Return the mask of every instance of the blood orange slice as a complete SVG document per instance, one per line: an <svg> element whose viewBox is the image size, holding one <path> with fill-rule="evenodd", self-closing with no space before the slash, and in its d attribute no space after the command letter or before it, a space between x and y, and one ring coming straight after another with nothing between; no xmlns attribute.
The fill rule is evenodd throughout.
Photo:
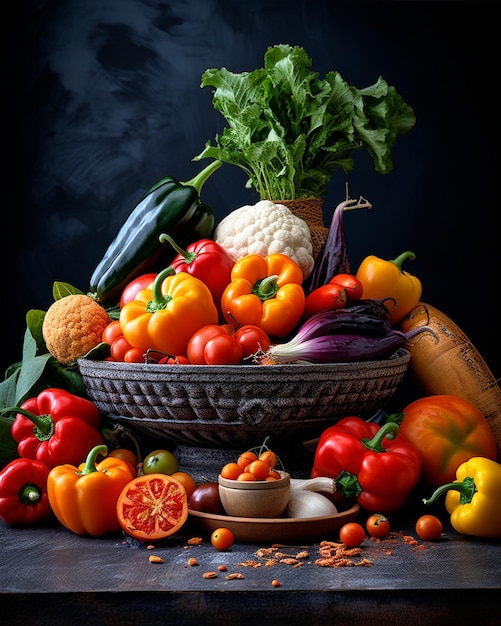
<svg viewBox="0 0 501 626"><path fill-rule="evenodd" d="M188 505L186 489L181 482L167 474L154 473L136 477L125 486L120 495L117 502L117 515L121 528L130 536L140 541L157 541L172 535L182 527L188 516Z"/></svg>

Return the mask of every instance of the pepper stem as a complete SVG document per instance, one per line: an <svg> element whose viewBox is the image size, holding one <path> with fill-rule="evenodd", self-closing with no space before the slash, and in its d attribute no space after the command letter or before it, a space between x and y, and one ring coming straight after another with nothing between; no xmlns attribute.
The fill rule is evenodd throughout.
<svg viewBox="0 0 501 626"><path fill-rule="evenodd" d="M200 197L201 190L204 184L207 180L222 164L221 160L216 160L211 163L198 174L187 182L180 182L184 186L190 186L196 189Z"/></svg>
<svg viewBox="0 0 501 626"><path fill-rule="evenodd" d="M392 441L397 435L399 431L399 425L394 422L386 422L377 432L372 439L365 438L361 440L361 443L368 449L378 452L384 452L385 450L382 444L383 439L386 437Z"/></svg>
<svg viewBox="0 0 501 626"><path fill-rule="evenodd" d="M54 435L54 421L50 414L37 415L20 407L10 407L2 410L0 415L5 416L16 414L20 414L26 417L32 421L34 425L34 435L41 441L47 441Z"/></svg>
<svg viewBox="0 0 501 626"><path fill-rule="evenodd" d="M413 260L415 260L415 254L411 251L406 251L401 254L396 258L395 259L390 261L390 263L392 263L398 267L401 273L403 273L402 265L404 261L408 259Z"/></svg>
<svg viewBox="0 0 501 626"><path fill-rule="evenodd" d="M106 457L108 453L108 447L104 444L98 445L91 449L87 456L83 470L78 475L86 475L98 471L96 467L96 458L100 455Z"/></svg>
<svg viewBox="0 0 501 626"><path fill-rule="evenodd" d="M177 253L183 257L185 264L189 265L194 262L197 257L198 256L196 252L189 252L181 247L173 240L171 236L165 233L161 233L158 240L162 243L167 241L174 249Z"/></svg>
<svg viewBox="0 0 501 626"><path fill-rule="evenodd" d="M33 505L38 503L42 499L43 495L43 491L40 486L33 483L26 483L19 492L19 498L21 502L25 505Z"/></svg>
<svg viewBox="0 0 501 626"><path fill-rule="evenodd" d="M457 481L445 484L437 488L432 495L428 499L424 498L422 500L424 504L431 504L437 500L441 495L451 490L457 490L460 494L460 504L465 504L470 503L477 490L473 477L467 477L461 481Z"/></svg>
<svg viewBox="0 0 501 626"><path fill-rule="evenodd" d="M277 293L279 288L277 284L278 274L274 274L257 281L253 287L253 293L263 301L273 298Z"/></svg>
<svg viewBox="0 0 501 626"><path fill-rule="evenodd" d="M146 309L148 312L153 313L158 310L165 309L168 303L172 298L170 295L164 296L161 289L163 281L166 277L174 275L176 273L173 267L169 266L160 272L155 279L153 286L153 299L147 304Z"/></svg>
<svg viewBox="0 0 501 626"><path fill-rule="evenodd" d="M344 469L335 479L336 489L348 500L356 500L363 490L356 476Z"/></svg>

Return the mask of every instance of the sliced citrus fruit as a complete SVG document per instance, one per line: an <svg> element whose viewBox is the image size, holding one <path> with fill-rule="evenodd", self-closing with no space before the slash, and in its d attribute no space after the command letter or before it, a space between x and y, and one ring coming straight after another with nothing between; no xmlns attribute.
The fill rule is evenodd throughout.
<svg viewBox="0 0 501 626"><path fill-rule="evenodd" d="M140 541L157 541L165 538L175 533L183 526L188 516L188 501L186 489L180 481L167 474L155 473L136 477L125 486L120 495L117 502L117 515L121 528L130 536Z"/></svg>

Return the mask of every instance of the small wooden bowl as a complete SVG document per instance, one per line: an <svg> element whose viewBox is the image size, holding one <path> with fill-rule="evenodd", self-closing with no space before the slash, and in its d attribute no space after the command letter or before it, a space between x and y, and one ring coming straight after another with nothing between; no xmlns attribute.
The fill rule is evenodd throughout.
<svg viewBox="0 0 501 626"><path fill-rule="evenodd" d="M219 494L224 509L228 515L236 517L257 518L278 518L285 512L290 496L290 474L286 472L280 472L282 478L272 481L241 481L228 479L218 476Z"/></svg>

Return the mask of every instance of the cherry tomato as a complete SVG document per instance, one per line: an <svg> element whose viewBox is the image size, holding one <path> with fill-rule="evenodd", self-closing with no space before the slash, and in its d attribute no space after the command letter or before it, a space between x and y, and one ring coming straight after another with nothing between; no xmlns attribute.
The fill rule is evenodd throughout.
<svg viewBox="0 0 501 626"><path fill-rule="evenodd" d="M235 330L235 338L242 348L242 358L245 359L260 351L265 351L270 347L271 343L268 334L260 327L252 325L245 325Z"/></svg>
<svg viewBox="0 0 501 626"><path fill-rule="evenodd" d="M138 292L149 287L156 277L156 273L149 273L140 276L131 281L124 289L122 292L120 300L120 309L127 303L134 300Z"/></svg>
<svg viewBox="0 0 501 626"><path fill-rule="evenodd" d="M206 364L211 365L235 365L240 363L242 359L242 349L235 337L227 334L221 334L213 337L206 342L203 353Z"/></svg>
<svg viewBox="0 0 501 626"><path fill-rule="evenodd" d="M119 320L114 320L107 325L104 330L102 334L102 342L107 343L111 346L114 340L123 335L120 327Z"/></svg>
<svg viewBox="0 0 501 626"><path fill-rule="evenodd" d="M193 478L189 473L182 471L177 471L170 475L171 477L176 479L185 487L187 494L188 500L191 495L196 488L196 484Z"/></svg>
<svg viewBox="0 0 501 626"><path fill-rule="evenodd" d="M119 448L111 450L107 455L112 457L119 458L128 462L135 467L138 463L138 459L137 454L133 451L129 449L125 448Z"/></svg>
<svg viewBox="0 0 501 626"><path fill-rule="evenodd" d="M109 452L108 456L119 458L125 461L129 466L134 477L136 476L137 472L138 458L136 453L131 450L124 448L118 448Z"/></svg>
<svg viewBox="0 0 501 626"><path fill-rule="evenodd" d="M220 551L226 551L233 545L234 541L234 536L232 532L228 528L219 528L213 531L211 535L211 542L214 547L215 548Z"/></svg>
<svg viewBox="0 0 501 626"><path fill-rule="evenodd" d="M355 522L350 522L342 526L340 530L340 540L349 548L354 548L360 546L363 542L365 538L365 531L363 527L359 524Z"/></svg>
<svg viewBox="0 0 501 626"><path fill-rule="evenodd" d="M252 474L256 480L266 480L270 473L270 466L267 460L263 460L258 459L253 461L245 468L245 472Z"/></svg>
<svg viewBox="0 0 501 626"><path fill-rule="evenodd" d="M270 468L274 468L277 462L277 457L276 453L271 450L265 450L259 455L259 459L265 461L269 464Z"/></svg>
<svg viewBox="0 0 501 626"><path fill-rule="evenodd" d="M243 470L236 462L229 462L224 465L220 472L221 477L232 480L236 480Z"/></svg>
<svg viewBox="0 0 501 626"><path fill-rule="evenodd" d="M241 474L238 475L237 480L241 482L254 482L257 480L256 479L255 475L249 472L244 470Z"/></svg>
<svg viewBox="0 0 501 626"><path fill-rule="evenodd" d="M367 519L366 526L367 531L371 537L381 538L384 537L388 534L390 530L390 526L389 521L384 515L380 514L373 514Z"/></svg>
<svg viewBox="0 0 501 626"><path fill-rule="evenodd" d="M127 341L123 335L121 335L114 340L111 345L110 350L111 359L114 361L124 362L129 351L134 350L128 358L128 362L144 362L144 353L135 348Z"/></svg>
<svg viewBox="0 0 501 626"><path fill-rule="evenodd" d="M208 341L212 338L218 335L229 335L228 325L209 324L203 326L192 335L187 347L187 356L190 364L203 365L207 364L204 355L204 349Z"/></svg>
<svg viewBox="0 0 501 626"><path fill-rule="evenodd" d="M143 363L145 359L143 350L139 348L132 347L126 352L124 356L123 361L127 363Z"/></svg>
<svg viewBox="0 0 501 626"><path fill-rule="evenodd" d="M199 511L212 514L223 514L224 510L220 499L218 483L216 482L206 482L196 487L189 499L189 508L195 511Z"/></svg>
<svg viewBox="0 0 501 626"><path fill-rule="evenodd" d="M256 460L258 458L256 454L256 453L251 450L249 450L242 452L239 456L236 463L243 469L245 469L251 462Z"/></svg>
<svg viewBox="0 0 501 626"><path fill-rule="evenodd" d="M329 283L341 285L345 290L347 299L352 301L361 300L363 293L363 285L361 281L354 275L347 273L342 273L334 276L329 282Z"/></svg>
<svg viewBox="0 0 501 626"><path fill-rule="evenodd" d="M416 533L423 541L432 541L438 539L442 533L442 523L436 516L427 514L429 515L424 515L419 518L416 523Z"/></svg>
<svg viewBox="0 0 501 626"><path fill-rule="evenodd" d="M307 319L313 315L321 311L337 309L345 307L347 302L347 296L344 287L338 284L332 283L328 283L314 290L306 297L303 317Z"/></svg>
<svg viewBox="0 0 501 626"><path fill-rule="evenodd" d="M176 356L166 356L161 358L158 362L159 364L178 365L185 365L190 363L187 357L180 355Z"/></svg>
<svg viewBox="0 0 501 626"><path fill-rule="evenodd" d="M143 460L143 465L142 467L144 474L161 473L171 475L179 470L179 463L177 458L171 451L163 449L158 449L148 454Z"/></svg>

